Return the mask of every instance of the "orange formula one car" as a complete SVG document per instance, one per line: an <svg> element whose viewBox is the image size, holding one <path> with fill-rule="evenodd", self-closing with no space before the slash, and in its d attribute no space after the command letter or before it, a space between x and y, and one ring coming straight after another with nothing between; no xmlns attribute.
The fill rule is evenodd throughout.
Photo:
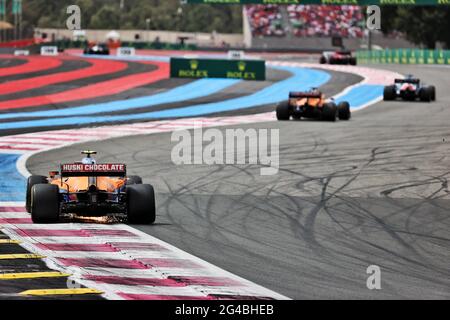
<svg viewBox="0 0 450 320"><path fill-rule="evenodd" d="M26 209L31 215L34 223L57 223L63 215L73 214L85 217L98 217L121 214L128 218L128 222L138 224L152 224L155 220L155 198L153 186L146 184L142 184L142 179L137 176L126 176L126 164L98 164L91 156L97 153L93 151L82 151L85 157L81 162L62 164L59 171L53 171L49 173L49 177L32 175L28 179L26 197Z"/></svg>
<svg viewBox="0 0 450 320"><path fill-rule="evenodd" d="M312 118L329 121L334 121L338 118L341 120L349 120L351 117L351 112L349 102L340 102L337 106L333 99L326 101L324 94L314 87L311 91L305 92L291 92L289 96L289 100L279 103L276 109L277 120L288 120L292 117L293 119Z"/></svg>

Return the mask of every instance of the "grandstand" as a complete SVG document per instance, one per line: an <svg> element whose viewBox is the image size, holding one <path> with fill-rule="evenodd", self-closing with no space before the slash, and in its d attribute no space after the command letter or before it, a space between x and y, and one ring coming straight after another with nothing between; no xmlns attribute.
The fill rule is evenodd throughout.
<svg viewBox="0 0 450 320"><path fill-rule="evenodd" d="M247 13L250 23L252 34L254 36L284 36L286 32L285 28L284 30L283 18L280 12L280 7L275 5L254 5L247 7Z"/></svg>
<svg viewBox="0 0 450 320"><path fill-rule="evenodd" d="M365 27L364 7L351 5L290 5L286 6L268 5L247 5L244 10L244 21L248 21L251 39L251 47L256 48L287 49L301 48L306 49L328 50L332 49L331 42L332 37L339 37L344 38L344 46L352 50L367 47L367 37L368 33ZM384 36L379 32L373 32L372 43L376 46L387 48L392 47L416 47L399 36Z"/></svg>
<svg viewBox="0 0 450 320"><path fill-rule="evenodd" d="M326 5L322 6L304 5L290 5L286 7L273 5L247 5L246 10L250 23L253 36L280 36L293 35L299 37L323 37L340 36L346 38L362 38L364 30L364 16L361 7L348 5L344 6Z"/></svg>
<svg viewBox="0 0 450 320"><path fill-rule="evenodd" d="M289 14L289 23L291 24L293 32L295 36L307 37L311 36L320 37L340 36L344 38L362 38L364 30L364 16L360 6L336 6L332 5L322 6L300 5L291 5L286 8Z"/></svg>

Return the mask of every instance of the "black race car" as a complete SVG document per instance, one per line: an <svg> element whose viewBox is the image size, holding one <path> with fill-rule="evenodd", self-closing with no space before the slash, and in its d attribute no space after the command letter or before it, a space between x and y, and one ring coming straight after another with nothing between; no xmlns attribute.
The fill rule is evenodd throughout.
<svg viewBox="0 0 450 320"><path fill-rule="evenodd" d="M416 78L411 75L407 75L404 79L395 79L394 84L385 87L384 90L383 97L385 101L394 100L398 98L405 100L412 101L420 99L420 101L429 102L436 100L436 90L434 86L430 85L426 86L422 85L420 79Z"/></svg>
<svg viewBox="0 0 450 320"><path fill-rule="evenodd" d="M127 218L130 223L141 224L152 224L155 220L155 196L153 187L149 184L143 184L140 176L126 176L126 164L114 163L98 164L92 156L96 151L82 151L87 156L80 162L62 164L59 171L51 171L48 177L32 175L28 179L26 194L26 209L30 213L34 223L55 223L65 216L100 217L112 215Z"/></svg>
<svg viewBox="0 0 450 320"><path fill-rule="evenodd" d="M351 65L356 65L357 63L357 58L353 56L351 51L341 50L343 51L327 51L323 52L320 58L320 63L323 64L332 64Z"/></svg>
<svg viewBox="0 0 450 320"><path fill-rule="evenodd" d="M110 54L110 50L107 44L92 44L94 45L90 45L84 49L84 54L99 55L108 55Z"/></svg>

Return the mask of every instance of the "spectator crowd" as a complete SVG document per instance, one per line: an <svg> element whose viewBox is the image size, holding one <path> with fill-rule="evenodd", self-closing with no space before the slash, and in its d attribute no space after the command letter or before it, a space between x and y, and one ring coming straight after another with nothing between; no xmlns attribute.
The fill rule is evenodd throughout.
<svg viewBox="0 0 450 320"><path fill-rule="evenodd" d="M278 5L251 5L247 7L247 14L249 18L251 28L253 36L285 36L285 31L282 20L283 20Z"/></svg>
<svg viewBox="0 0 450 320"><path fill-rule="evenodd" d="M340 36L346 38L362 38L364 34L364 27L365 21L363 12L360 6L342 5L344 6L330 5L290 5L286 7L290 28L285 25L287 21L283 22L283 17L279 7L275 5L252 5L247 7L247 12L252 30L254 36L284 36L289 28L295 36L302 37L321 37Z"/></svg>

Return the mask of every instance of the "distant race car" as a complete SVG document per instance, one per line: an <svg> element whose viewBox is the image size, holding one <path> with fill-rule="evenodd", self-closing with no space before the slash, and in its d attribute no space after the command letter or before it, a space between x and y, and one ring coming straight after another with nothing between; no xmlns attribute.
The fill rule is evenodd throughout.
<svg viewBox="0 0 450 320"><path fill-rule="evenodd" d="M110 54L110 50L107 44L92 44L85 48L84 50L84 54L99 55L108 55Z"/></svg>
<svg viewBox="0 0 450 320"><path fill-rule="evenodd" d="M49 173L49 177L33 175L28 178L26 194L26 210L31 214L33 223L56 223L65 215L73 214L85 217L99 217L113 215L121 215L128 218L128 222L136 224L152 224L155 220L155 197L153 187L149 184L142 184L142 179L138 176L126 176L126 164L98 164L91 156L97 153L93 151L82 151L85 157L81 162L62 164L59 171L53 171Z"/></svg>
<svg viewBox="0 0 450 320"><path fill-rule="evenodd" d="M357 58L352 55L351 51L347 51L344 50L340 51L327 51L323 52L320 58L320 63L323 64L335 64L352 65L356 65L357 63Z"/></svg>
<svg viewBox="0 0 450 320"><path fill-rule="evenodd" d="M350 106L348 102L340 102L337 106L333 99L327 101L323 93L314 87L311 91L305 92L290 92L289 96L289 100L279 103L276 109L276 115L278 120L288 120L292 117L293 119L312 118L329 121L334 121L338 118L341 120L349 120L351 116Z"/></svg>
<svg viewBox="0 0 450 320"><path fill-rule="evenodd" d="M394 100L398 98L405 100L413 101L419 99L420 101L429 102L436 100L436 91L435 87L431 85L427 86L421 85L420 79L416 78L412 75L408 75L403 79L395 79L394 84L385 87L384 90L383 97L385 101Z"/></svg>

